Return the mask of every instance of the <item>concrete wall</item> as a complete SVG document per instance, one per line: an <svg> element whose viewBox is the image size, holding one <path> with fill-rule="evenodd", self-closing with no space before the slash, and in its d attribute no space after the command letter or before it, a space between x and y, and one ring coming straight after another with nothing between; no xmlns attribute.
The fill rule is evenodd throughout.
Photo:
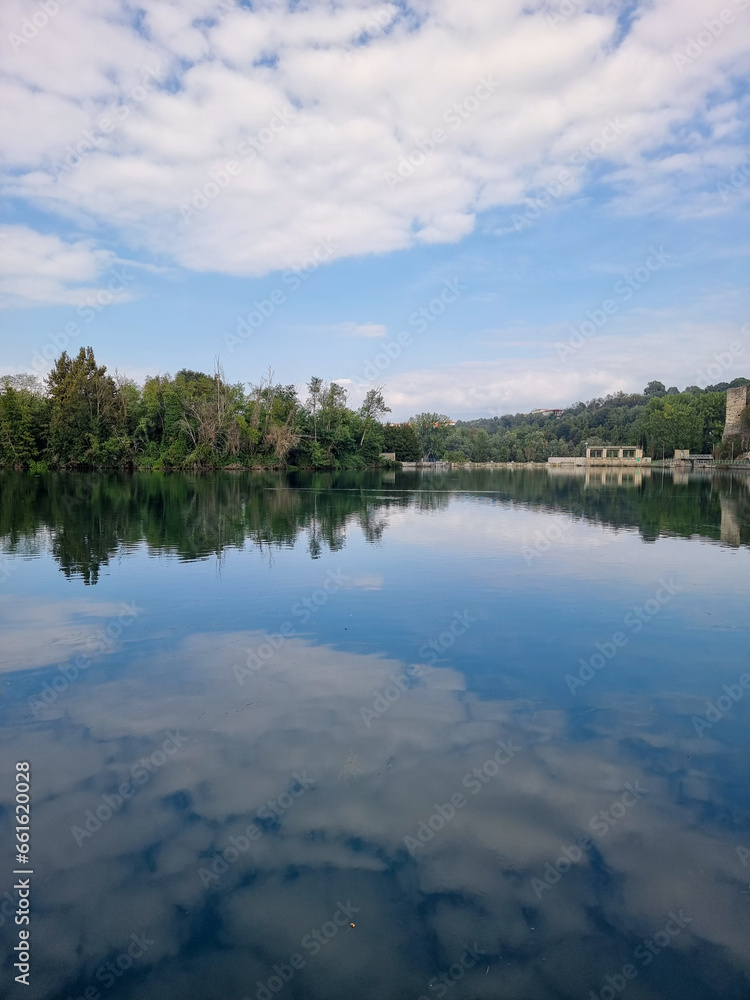
<svg viewBox="0 0 750 1000"><path fill-rule="evenodd" d="M725 427L723 433L723 440L729 436L740 434L741 430L740 425L740 415L744 409L748 404L747 393L748 395L748 386L740 386L727 389L726 416Z"/></svg>

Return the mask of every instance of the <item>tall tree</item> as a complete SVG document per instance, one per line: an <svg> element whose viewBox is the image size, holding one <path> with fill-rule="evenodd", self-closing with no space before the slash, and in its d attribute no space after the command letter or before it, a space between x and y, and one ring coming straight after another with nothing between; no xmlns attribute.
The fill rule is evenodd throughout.
<svg viewBox="0 0 750 1000"><path fill-rule="evenodd" d="M673 396L654 397L650 399L642 420L642 431L649 445L652 457L671 457L676 448L687 448L695 452L702 446L703 438L704 418L699 406L699 398L688 394Z"/></svg>
<svg viewBox="0 0 750 1000"><path fill-rule="evenodd" d="M72 359L64 350L46 379L51 402L50 439L53 453L64 462L81 464L95 460L99 445L117 432L122 413L122 407L118 398L118 388L113 378L107 374L106 366L97 365L92 348L81 348L77 356Z"/></svg>
<svg viewBox="0 0 750 1000"><path fill-rule="evenodd" d="M390 413L391 409L385 403L383 395L384 385L379 385L372 388L366 393L365 398L360 408L359 413L363 420L364 424L360 445L360 449L364 442L367 431L371 423L376 420L385 413Z"/></svg>
<svg viewBox="0 0 750 1000"><path fill-rule="evenodd" d="M29 463L37 459L37 448L33 430L35 399L34 394L27 389L17 387L23 382L8 375L0 381L0 463L16 467L28 467Z"/></svg>
<svg viewBox="0 0 750 1000"><path fill-rule="evenodd" d="M420 441L423 455L429 458L441 459L445 449L445 443L451 423L450 418L443 414L424 412L410 418L409 422L414 428Z"/></svg>
<svg viewBox="0 0 750 1000"><path fill-rule="evenodd" d="M322 400L324 389L324 382L322 378L316 377L312 377L307 384L308 394L306 405L311 409L313 417L314 441L317 442L317 416Z"/></svg>
<svg viewBox="0 0 750 1000"><path fill-rule="evenodd" d="M386 424L383 429L384 433L383 451L395 453L397 461L415 462L422 458L422 452L419 440L413 427L409 424Z"/></svg>

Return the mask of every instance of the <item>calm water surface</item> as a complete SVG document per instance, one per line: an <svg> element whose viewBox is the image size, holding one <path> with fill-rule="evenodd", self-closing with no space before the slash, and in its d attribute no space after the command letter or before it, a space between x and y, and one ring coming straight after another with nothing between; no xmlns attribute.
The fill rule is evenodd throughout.
<svg viewBox="0 0 750 1000"><path fill-rule="evenodd" d="M750 559L749 477L674 478L663 473L569 477L521 469L476 472L186 476L0 476L0 630L1 668L0 879L3 997L164 1000L416 1000L420 997L481 1000L746 1000L750 994L750 689ZM15 761L31 762L31 986L14 984Z"/></svg>

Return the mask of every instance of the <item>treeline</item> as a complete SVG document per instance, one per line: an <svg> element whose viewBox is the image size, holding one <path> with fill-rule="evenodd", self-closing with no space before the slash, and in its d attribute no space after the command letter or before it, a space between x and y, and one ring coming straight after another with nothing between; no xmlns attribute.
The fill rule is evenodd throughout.
<svg viewBox="0 0 750 1000"><path fill-rule="evenodd" d="M584 403L578 402L558 416L539 413L510 415L459 422L451 428L444 416L432 415L443 424L433 449L437 457L457 461L545 461L550 456L579 456L585 454L586 444L640 445L652 459L671 458L676 448L687 448L695 454L714 454L722 458L750 450L750 407L743 413L743 434L722 443L728 387L750 384L745 377L732 381L702 388L691 386L681 392L675 387L667 388L660 382L653 381L639 394L618 393Z"/></svg>
<svg viewBox="0 0 750 1000"><path fill-rule="evenodd" d="M63 352L43 382L30 375L4 377L0 389L0 466L22 469L162 469L271 468L286 467L359 469L381 464L380 453L394 450L394 442L379 420L388 411L380 386L370 389L358 410L348 407L345 387L313 377L307 385L307 398L300 400L295 386L275 384L272 371L256 385L230 384L219 367L211 374L188 370L148 378L142 386L97 364L92 348L81 348L75 358ZM401 450L419 450L415 437L410 443L403 429L394 429Z"/></svg>
<svg viewBox="0 0 750 1000"><path fill-rule="evenodd" d="M0 467L22 469L136 469L140 470L297 468L312 469L364 469L388 463L380 455L394 452L398 463L426 458L459 462L543 462L552 455L575 456L584 454L586 444L641 445L652 458L670 457L676 448L689 448L693 453L740 454L750 449L750 406L742 416L743 434L722 443L727 387L750 383L746 378L703 388L692 386L681 392L652 381L641 394L620 393L569 407L559 416L538 413L509 415L455 423L441 413L421 413L402 424L380 423L390 409L383 398L383 385L370 389L358 410L347 406L347 390L338 383L311 377L303 400L294 385L276 384L271 372L256 385L228 382L219 366L212 374L188 370L147 378L142 386L97 364L90 346L73 357L63 352L44 381L32 375L7 376L0 380Z"/></svg>

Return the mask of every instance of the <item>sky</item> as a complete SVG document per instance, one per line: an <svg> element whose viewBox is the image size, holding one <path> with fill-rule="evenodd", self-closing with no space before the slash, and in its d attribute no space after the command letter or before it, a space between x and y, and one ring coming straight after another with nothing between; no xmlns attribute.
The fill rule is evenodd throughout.
<svg viewBox="0 0 750 1000"><path fill-rule="evenodd" d="M91 344L100 363L136 379L184 368L212 371L218 359L229 382L257 383L270 367L277 382L303 384L313 375L342 382L356 406L369 386L382 383L395 420L429 409L465 419L560 406L622 390L639 392L652 378L680 388L750 376L750 226L750 0L422 0L394 3L197 0L5 0L0 12L2 168L0 235L0 374L46 373L59 352Z"/></svg>

